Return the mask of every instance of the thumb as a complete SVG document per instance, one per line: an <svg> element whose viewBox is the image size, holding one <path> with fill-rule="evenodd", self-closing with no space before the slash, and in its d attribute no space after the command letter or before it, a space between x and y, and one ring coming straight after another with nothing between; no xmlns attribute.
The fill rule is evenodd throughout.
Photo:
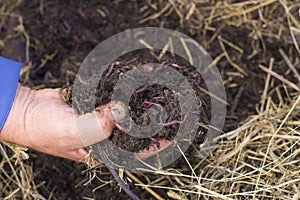
<svg viewBox="0 0 300 200"><path fill-rule="evenodd" d="M77 134L78 134L83 146L88 146L97 143L106 139L110 136L112 132L115 127L115 123L126 116L121 114L116 115L116 108L118 111L118 113L125 113L125 109L124 104L118 101L113 101L107 104L97 107L93 112L78 116L76 119Z"/></svg>

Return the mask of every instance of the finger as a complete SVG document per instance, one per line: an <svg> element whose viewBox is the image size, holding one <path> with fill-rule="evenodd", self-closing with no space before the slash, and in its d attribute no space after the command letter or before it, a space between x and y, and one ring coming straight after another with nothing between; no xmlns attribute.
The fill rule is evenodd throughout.
<svg viewBox="0 0 300 200"><path fill-rule="evenodd" d="M73 150L68 156L67 154L67 158L75 161L84 163L87 161L85 161L88 154L89 153L87 149L85 148L79 148L75 150Z"/></svg>
<svg viewBox="0 0 300 200"><path fill-rule="evenodd" d="M122 106L120 102L113 101L108 104L97 107L92 113L89 113L79 116L76 121L77 128L77 132L81 141L84 146L88 146L104 140L108 138L111 134L113 130L115 127L115 119L112 110L116 110L117 107L121 113L121 108L123 108L123 104ZM118 119L118 120L122 119L122 114L117 115Z"/></svg>
<svg viewBox="0 0 300 200"><path fill-rule="evenodd" d="M105 111L101 112L101 117L97 116L97 114L99 114L94 111L93 113L88 113L80 116L76 119L77 133L80 139L83 146L88 146L104 140L108 138L113 130L114 126L113 119L109 111L103 110Z"/></svg>

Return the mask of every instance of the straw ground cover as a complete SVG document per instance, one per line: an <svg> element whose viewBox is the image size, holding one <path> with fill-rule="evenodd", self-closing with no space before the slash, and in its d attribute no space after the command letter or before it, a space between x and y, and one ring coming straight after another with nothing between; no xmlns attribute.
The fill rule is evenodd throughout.
<svg viewBox="0 0 300 200"><path fill-rule="evenodd" d="M205 159L194 153L185 154L167 169L155 169L150 173L141 174L119 173L134 192L147 199L242 199L246 198L261 199L300 199L300 157L299 143L300 135L299 70L299 41L300 37L299 2L283 0L245 1L192 1L177 0L134 2L114 1L110 3L78 3L70 1L68 6L40 0L41 1L6 1L0 5L0 50L3 55L13 55L24 60L24 65L21 76L21 82L33 88L60 87L70 84L83 57L100 41L127 28L147 26L161 26L177 30L187 34L199 42L210 54L222 74L227 94L228 113L224 130L212 152ZM103 166L100 170L100 174L88 169L82 177L81 172L83 168L81 165L42 155L11 144L1 143L0 197L8 199L25 198L41 198L57 199L75 197L81 198L86 197L98 199L105 198L115 198L121 195L126 198ZM8 49L20 49L20 53L11 53ZM55 181L49 174L55 174ZM47 30L49 34L39 34ZM42 158L47 158L47 164ZM88 182L92 178L92 185Z"/></svg>

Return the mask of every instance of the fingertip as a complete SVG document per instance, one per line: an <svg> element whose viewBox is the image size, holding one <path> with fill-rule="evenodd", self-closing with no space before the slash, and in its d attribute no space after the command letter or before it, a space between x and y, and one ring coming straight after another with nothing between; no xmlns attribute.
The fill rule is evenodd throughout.
<svg viewBox="0 0 300 200"><path fill-rule="evenodd" d="M111 113L113 117L114 121L118 123L122 121L126 118L127 115L128 117L128 111L127 107L123 102L119 101L115 101L111 103L113 104L111 107Z"/></svg>
<svg viewBox="0 0 300 200"><path fill-rule="evenodd" d="M115 127L116 123L124 119L127 115L127 109L125 104L119 101L113 101L105 105L98 106L92 113L87 113L83 115L78 116L76 120L77 132L80 138L80 139L84 146L88 146L104 140L108 138L112 133L112 132Z"/></svg>
<svg viewBox="0 0 300 200"><path fill-rule="evenodd" d="M88 146L104 140L108 138L111 134L113 130L115 127L115 121L111 111L112 107L116 104L115 102L111 102L111 103L97 107L92 113L87 113L78 117L76 122L78 131L77 131L82 142L85 146Z"/></svg>
<svg viewBox="0 0 300 200"><path fill-rule="evenodd" d="M112 132L114 126L109 116L105 113L107 111L102 111L100 115L99 113L94 111L93 113L87 113L83 115L78 116L76 120L76 122L77 132L81 141L84 146L88 146L104 140L108 138Z"/></svg>

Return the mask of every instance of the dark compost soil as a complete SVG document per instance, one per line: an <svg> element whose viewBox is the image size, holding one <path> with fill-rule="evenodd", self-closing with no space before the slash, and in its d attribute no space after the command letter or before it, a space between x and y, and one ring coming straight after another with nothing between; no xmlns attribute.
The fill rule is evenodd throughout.
<svg viewBox="0 0 300 200"><path fill-rule="evenodd" d="M74 105L76 109L81 115L92 111L99 106L110 102L112 94L117 82L121 80L124 76L129 77L125 74L132 69L139 69L141 72L140 76L145 76L150 72L158 73L166 68L176 68L188 81L192 85L193 89L198 97L197 102L199 110L197 114L199 118L199 123L207 124L207 119L204 106L205 104L201 94L200 87L203 85L200 74L191 66L180 66L174 63L167 63L167 61L159 61L165 64L156 65L141 62L136 57L128 61L122 61L118 60L113 62L103 74L101 79L96 71L93 72L88 80L79 80L77 87L81 89L75 91L81 94L73 98L72 93L73 89L72 85L67 87L62 98L70 105ZM139 138L134 137L126 133L132 132L134 130L124 130L131 127L130 125L122 130L115 128L109 139L117 146L125 150L133 152L138 152L144 149L149 149L150 142L154 141L159 149L159 139L173 140L177 132L179 126L182 121L180 106L178 102L177 95L185 96L185 94L181 94L177 91L173 91L164 86L154 83L158 81L156 79L148 84L140 86L132 95L129 105L130 116L137 125L144 126L149 125L150 121L150 117L146 111L155 106L160 105L165 109L166 118L162 129L158 133L151 137ZM97 85L95 105L93 107L93 98L94 94L90 94L91 89L95 83L95 80L100 80ZM120 96L127 96L129 91L129 86L123 84ZM141 54L144 60L146 55L151 56L146 50L141 52L135 52L135 56ZM204 131L197 131L196 139L198 142L202 141L203 135L200 134ZM187 117L195 113L197 110L187 113ZM163 116L155 116L161 119ZM90 97L88 100L86 97Z"/></svg>

